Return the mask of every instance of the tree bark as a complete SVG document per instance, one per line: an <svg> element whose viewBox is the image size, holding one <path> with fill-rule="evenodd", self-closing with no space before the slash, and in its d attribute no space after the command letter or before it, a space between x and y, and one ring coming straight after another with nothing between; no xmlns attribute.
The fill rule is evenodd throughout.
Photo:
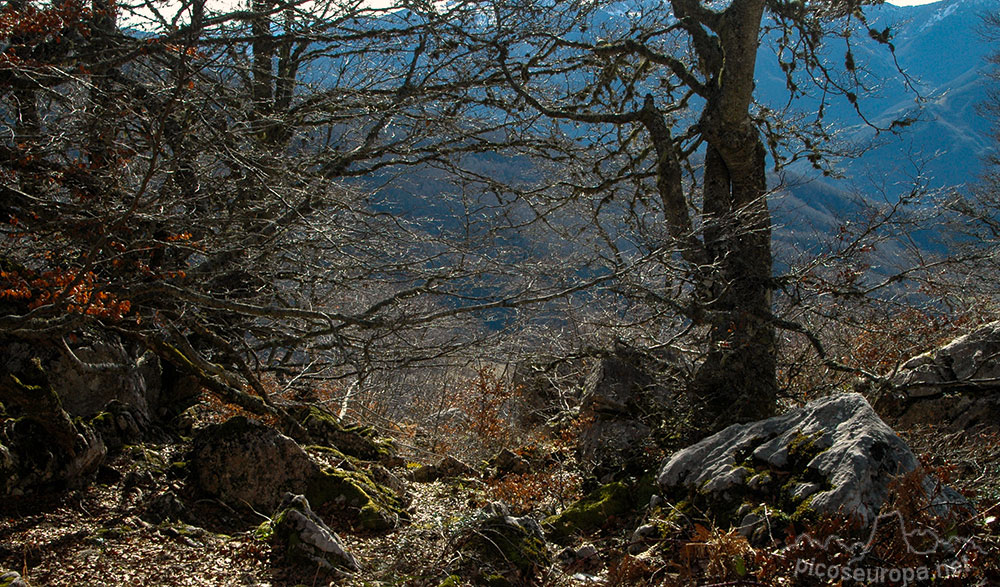
<svg viewBox="0 0 1000 587"><path fill-rule="evenodd" d="M772 415L776 408L776 331L771 317L772 287L771 220L767 201L766 150L749 113L753 99L755 64L764 1L760 0L735 0L714 23L719 40L704 48L707 56L713 56L721 48L723 58L701 119L701 125L707 145L703 197L703 226L706 251L717 272L705 304L709 312L709 350L693 384L693 392L705 416L704 426L712 431L733 423L751 421Z"/></svg>

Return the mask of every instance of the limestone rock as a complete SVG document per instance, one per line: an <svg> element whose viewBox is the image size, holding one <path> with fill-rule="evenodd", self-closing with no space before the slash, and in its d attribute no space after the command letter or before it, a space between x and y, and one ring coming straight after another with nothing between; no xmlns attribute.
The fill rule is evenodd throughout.
<svg viewBox="0 0 1000 587"><path fill-rule="evenodd" d="M357 560L347 549L338 535L330 529L318 515L314 512L305 496L288 493L283 498L275 514L258 533L271 536L276 545L283 546L289 559L303 561L329 571L343 571L354 572L361 569Z"/></svg>
<svg viewBox="0 0 1000 587"><path fill-rule="evenodd" d="M1000 388L1000 321L985 325L970 333L959 337L939 348L913 358L904 363L892 380L893 385L905 389L909 396L929 395L938 392L942 384L963 383L975 384L976 382Z"/></svg>
<svg viewBox="0 0 1000 587"><path fill-rule="evenodd" d="M390 440L378 436L373 429L363 426L344 426L335 414L318 406L305 404L290 409L291 413L303 426L317 443L337 449L343 453L361 460L374 461L390 461L396 454L396 449Z"/></svg>
<svg viewBox="0 0 1000 587"><path fill-rule="evenodd" d="M892 391L879 401L876 407L900 426L905 427L922 424L932 424L948 431L967 430L979 425L996 426L1000 420L1000 322L993 322L957 338L943 346L906 361L891 379Z"/></svg>
<svg viewBox="0 0 1000 587"><path fill-rule="evenodd" d="M60 397L63 409L72 416L89 417L101 412L109 402L116 400L129 407L140 419L143 426L150 421L153 409L159 399L161 376L160 361L151 353L139 354L112 335L89 332L82 336L80 342L71 346L71 354L55 345L41 345L31 342L9 341L0 344L3 357L3 368L12 372L22 372L30 361L39 358L53 388Z"/></svg>
<svg viewBox="0 0 1000 587"><path fill-rule="evenodd" d="M104 408L102 412L93 417L90 421L91 426L97 431L111 453L117 451L127 444L135 444L142 439L145 426L142 423L142 415L116 399L108 403Z"/></svg>
<svg viewBox="0 0 1000 587"><path fill-rule="evenodd" d="M599 552L596 546L589 542L584 543L577 547L567 547L560 551L557 558L564 567L569 571L590 570L601 567L601 560L599 556Z"/></svg>
<svg viewBox="0 0 1000 587"><path fill-rule="evenodd" d="M248 505L259 510L272 511L279 503L286 492L305 494L310 481L320 475L320 468L295 441L271 428L237 415L220 425L209 426L196 436L191 460L194 478L200 488L232 505L239 506Z"/></svg>
<svg viewBox="0 0 1000 587"><path fill-rule="evenodd" d="M309 481L305 494L311 503L325 515L332 514L344 519L357 529L371 531L381 531L391 529L408 520L408 515L404 509L406 503L405 499L400 497L390 488L378 483L361 471L352 472L326 468Z"/></svg>
<svg viewBox="0 0 1000 587"><path fill-rule="evenodd" d="M667 495L712 496L717 516L731 518L743 503L769 503L774 510L782 503L790 516L807 510L819 513L852 516L866 524L874 520L887 497L891 477L913 471L919 464L910 449L877 415L862 395L851 393L823 398L779 416L753 423L733 425L673 455L661 469L657 482ZM962 497L951 489L938 490L931 478L925 478L924 487L942 511L948 503L966 503Z"/></svg>
<svg viewBox="0 0 1000 587"><path fill-rule="evenodd" d="M195 438L191 461L193 479L203 491L216 496L234 507L251 507L257 510L274 510L286 493L305 495L314 506L324 513L329 510L343 516L348 523L365 530L383 530L394 527L406 518L403 501L393 490L374 481L364 472L322 467L292 439L268 427L238 415L222 424L208 427Z"/></svg>
<svg viewBox="0 0 1000 587"><path fill-rule="evenodd" d="M28 583L21 577L19 573L12 571L0 574L0 587L30 587Z"/></svg>
<svg viewBox="0 0 1000 587"><path fill-rule="evenodd" d="M440 479L468 477L479 477L478 473L474 468L450 455L443 458L436 464L430 464L422 466L413 471L413 480L417 482L432 482Z"/></svg>

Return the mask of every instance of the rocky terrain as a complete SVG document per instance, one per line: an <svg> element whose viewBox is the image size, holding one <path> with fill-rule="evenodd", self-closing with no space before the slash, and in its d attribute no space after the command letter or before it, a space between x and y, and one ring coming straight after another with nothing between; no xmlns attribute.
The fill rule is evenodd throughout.
<svg viewBox="0 0 1000 587"><path fill-rule="evenodd" d="M348 425L316 403L285 406L311 442L300 442L281 432L282 427L198 395L189 395L185 411L168 419L161 401L130 408L119 393L99 414L74 420L79 450L67 455L26 417L5 417L2 456L5 494L0 522L0 585L685 585L784 585L837 584L829 571L885 574L885 584L993 584L1000 579L1000 437L996 425L995 351L999 327L994 323L903 365L888 388L825 396L769 420L731 427L692 444L656 429L667 405L680 405L661 375L652 375L652 358L621 349L594 364L580 386L579 410L533 425L530 443L495 448L491 458L420 451L415 433L382 434L367 426ZM965 413L961 425L920 414L948 414ZM900 436L885 421L906 424ZM541 402L545 391L536 387L533 402ZM132 390L149 387L132 378Z"/></svg>

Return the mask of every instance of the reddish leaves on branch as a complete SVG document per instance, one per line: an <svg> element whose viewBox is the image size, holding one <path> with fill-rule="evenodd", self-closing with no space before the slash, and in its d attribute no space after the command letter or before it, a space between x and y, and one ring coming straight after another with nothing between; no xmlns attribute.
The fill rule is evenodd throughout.
<svg viewBox="0 0 1000 587"><path fill-rule="evenodd" d="M28 303L28 309L35 309L50 304L64 303L67 313L80 314L115 321L122 321L131 311L131 301L118 298L112 293L102 290L99 286L97 276L92 272L86 272L81 276L74 270L55 269L38 274L23 274L19 271L0 271L0 299L23 301Z"/></svg>
<svg viewBox="0 0 1000 587"><path fill-rule="evenodd" d="M61 2L42 6L26 2L22 4L10 3L0 11L0 37L5 43L6 47L0 54L0 70L40 65L33 57L35 50L44 45L60 45L72 38L86 38L90 36L91 11L79 0L65 0Z"/></svg>

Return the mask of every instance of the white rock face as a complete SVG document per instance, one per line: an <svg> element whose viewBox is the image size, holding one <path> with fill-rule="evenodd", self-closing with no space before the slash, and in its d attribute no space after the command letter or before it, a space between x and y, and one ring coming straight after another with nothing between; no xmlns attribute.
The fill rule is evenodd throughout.
<svg viewBox="0 0 1000 587"><path fill-rule="evenodd" d="M1000 386L1000 322L993 322L985 325L970 333L955 339L946 345L913 358L904 363L892 380L893 385L902 390L910 397L918 397L940 393L943 384L967 383L977 385Z"/></svg>
<svg viewBox="0 0 1000 587"><path fill-rule="evenodd" d="M812 479L821 479L821 491L810 481L807 492L798 484L793 487L793 500L811 499L809 508L821 513L853 516L865 524L875 519L888 494L889 481L894 477L914 470L919 464L908 446L883 422L860 394L851 393L822 398L780 416L752 423L731 426L673 455L662 468L658 478L659 485L666 491L679 488L715 493L728 492L733 495L757 490L747 486L751 470L769 469L779 475L789 469L790 449L807 438L812 444L811 457L803 469ZM949 503L968 504L959 494L947 488L939 489L931 478L924 480L925 489L939 507L946 508Z"/></svg>

